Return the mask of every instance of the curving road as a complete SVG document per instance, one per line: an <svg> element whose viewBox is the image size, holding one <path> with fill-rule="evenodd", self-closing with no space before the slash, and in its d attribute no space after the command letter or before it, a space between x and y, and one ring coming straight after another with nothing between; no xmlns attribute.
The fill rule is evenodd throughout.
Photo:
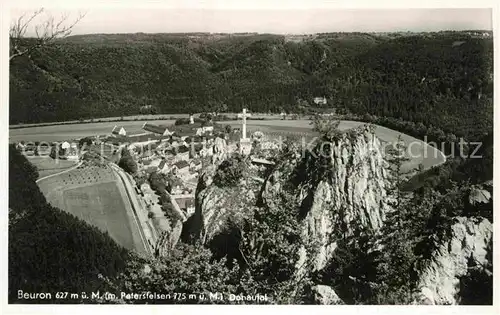
<svg viewBox="0 0 500 315"><path fill-rule="evenodd" d="M136 226L139 231L144 249L148 254L152 256L153 254L151 246L148 241L148 236L150 240L151 239L150 235L146 235L147 227L146 228L140 223L144 221L141 215L142 208L139 203L135 195L135 191L123 170L116 165L112 163L110 163L111 168L113 169L120 179L121 183L125 189L128 201L130 205L133 212L134 221L136 224Z"/></svg>

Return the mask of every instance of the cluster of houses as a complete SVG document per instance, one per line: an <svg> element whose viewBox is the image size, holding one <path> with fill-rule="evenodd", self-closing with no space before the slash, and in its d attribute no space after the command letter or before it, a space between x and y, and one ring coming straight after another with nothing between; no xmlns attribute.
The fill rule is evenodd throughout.
<svg viewBox="0 0 500 315"><path fill-rule="evenodd" d="M127 138L132 142L135 140L139 140L145 136L166 137L172 136L183 132L176 132L176 126L172 127L172 131L166 126L155 125L146 121L142 126L143 133L130 135L129 134ZM194 121L191 116L190 124L185 126L191 126L193 127L184 128L187 133L193 135L200 136L208 134L213 134L214 130L214 125L209 125L203 126L194 123ZM122 126L115 125L111 132L111 135L117 137L126 137L127 133L126 129Z"/></svg>
<svg viewBox="0 0 500 315"><path fill-rule="evenodd" d="M77 143L72 142L72 143L66 141L59 143L55 142L50 144L46 143L38 143L40 142L26 144L22 141L16 144L16 148L23 154L27 156L38 156L45 157L49 156L55 159L72 160L78 160L80 151Z"/></svg>
<svg viewBox="0 0 500 315"><path fill-rule="evenodd" d="M145 133L130 135L123 126L115 126L110 134L125 146L137 163L138 171L147 177L152 173L172 174L179 179L178 184L173 187L171 192L173 196L177 196L172 203L177 205L187 215L194 211L193 195L195 191L200 171L203 167L203 158L213 156L213 147L216 137L214 133L214 126L209 125L205 126L192 123L186 125L166 127L144 122L142 129ZM150 195L151 190L148 184L142 184L139 192L143 195ZM149 206L153 207L154 203L151 199Z"/></svg>

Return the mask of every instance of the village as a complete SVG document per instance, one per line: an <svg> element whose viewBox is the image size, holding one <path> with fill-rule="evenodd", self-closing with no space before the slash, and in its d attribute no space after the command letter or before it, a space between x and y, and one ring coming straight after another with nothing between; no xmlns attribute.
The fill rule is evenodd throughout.
<svg viewBox="0 0 500 315"><path fill-rule="evenodd" d="M163 255L158 251L163 251L175 243L181 232L182 226L195 212L195 193L200 175L206 166L218 164L235 152L247 156L251 153L253 144L263 139L263 132L257 131L248 138L247 133L246 118L252 115L244 109L238 116L242 121L241 128L234 128L205 119L191 117L178 119L173 125L164 126L146 122L142 125L140 133L131 134L123 126L115 125L108 135L98 135L49 144L37 143L28 144L21 142L16 145L28 157L44 157L58 163L71 160L80 172L100 165L115 173L127 191L128 201L132 207L136 221L140 227L143 242L149 253L155 255ZM269 165L269 161L253 157L255 165ZM92 185L90 177L82 185Z"/></svg>

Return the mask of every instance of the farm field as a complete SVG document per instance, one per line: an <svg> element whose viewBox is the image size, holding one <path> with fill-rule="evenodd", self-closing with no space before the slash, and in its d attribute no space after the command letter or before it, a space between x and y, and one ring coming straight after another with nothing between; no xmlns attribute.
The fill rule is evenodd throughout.
<svg viewBox="0 0 500 315"><path fill-rule="evenodd" d="M92 120L88 119L82 120L84 121L75 120L60 122L36 123L10 125L11 129L32 127L41 126L46 126L68 124L92 123L109 122L113 122L118 123L130 121L146 121L150 120L155 121L168 120L182 118L189 118L189 114L151 114L147 115L138 115L118 117L110 117L100 118ZM256 119L280 119L282 115L276 114L252 113L252 118ZM220 113L224 115L231 117L236 117L238 113ZM194 117L199 117L199 114L194 114Z"/></svg>
<svg viewBox="0 0 500 315"><path fill-rule="evenodd" d="M124 189L113 171L108 167L91 166L78 168L68 172L41 180L38 184L50 204L74 215L107 233L119 244L124 247L142 254L146 252L137 227L130 204L126 198Z"/></svg>
<svg viewBox="0 0 500 315"><path fill-rule="evenodd" d="M73 124L46 126L12 129L9 130L9 142L28 141L40 141L53 142L77 139L88 136L103 135L110 135L112 130L115 125L124 127L128 133L133 134L145 132L141 128L145 121L119 121L117 122L85 123L86 124ZM170 125L174 123L174 120L160 120L152 122L155 124L162 125Z"/></svg>
<svg viewBox="0 0 500 315"><path fill-rule="evenodd" d="M66 169L68 169L76 165L77 163L76 161L66 160L56 160L49 157L43 157L35 156L33 157L28 157L28 159L33 165L37 167L39 174L39 178L58 173Z"/></svg>

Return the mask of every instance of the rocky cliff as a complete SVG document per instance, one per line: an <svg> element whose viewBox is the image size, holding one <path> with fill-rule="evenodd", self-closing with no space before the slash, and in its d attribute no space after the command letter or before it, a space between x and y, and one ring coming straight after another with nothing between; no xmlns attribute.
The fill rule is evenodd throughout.
<svg viewBox="0 0 500 315"><path fill-rule="evenodd" d="M293 215L299 217L303 243L311 245L302 247L298 269L303 269L306 260L313 261L313 270L320 270L325 266L335 248L335 239L343 235L348 235L358 228L362 229L367 228L377 230L382 224L387 210L386 197L386 166L382 156L380 142L369 127L364 127L344 133L333 139L319 141L309 148L293 148L283 156L262 185L248 176L236 187L222 188L212 184L216 166L209 168L200 178L196 194L196 212L191 223L192 234L205 243L226 228L228 219L238 220L238 216L249 217L251 213L242 214L243 209L255 206L271 208L276 207L283 207L284 203L293 203L296 211Z"/></svg>
<svg viewBox="0 0 500 315"><path fill-rule="evenodd" d="M238 185L223 187L218 186L213 183L215 175L218 165L211 165L205 169L198 182L195 197L195 212L187 223L187 237L192 240L198 240L205 244L211 241L216 235L226 233L235 226L241 226L243 220L251 215L250 209L256 202L260 187L260 183L254 180L249 176L239 181Z"/></svg>
<svg viewBox="0 0 500 315"><path fill-rule="evenodd" d="M343 235L351 235L354 230L367 228L377 230L381 227L388 209L386 202L386 165L382 155L380 142L368 125L346 132L333 139L322 139L309 151L296 153L294 157L278 166L265 182L262 197L265 204L269 207L278 207L283 195L294 196L297 210L302 222L302 240L311 247L301 249L301 258L297 266L300 270L307 260L311 261L313 271L322 269L330 258L335 248L335 239Z"/></svg>
<svg viewBox="0 0 500 315"><path fill-rule="evenodd" d="M419 291L416 303L425 304L459 304L460 283L460 279L468 274L470 265L476 266L481 268L489 262L487 258L487 250L488 244L492 239L492 235L493 227L491 222L484 218L478 219L473 218L457 217L455 222L451 227L451 234L447 241L441 242L437 249L433 253L431 258L421 272L418 285Z"/></svg>

